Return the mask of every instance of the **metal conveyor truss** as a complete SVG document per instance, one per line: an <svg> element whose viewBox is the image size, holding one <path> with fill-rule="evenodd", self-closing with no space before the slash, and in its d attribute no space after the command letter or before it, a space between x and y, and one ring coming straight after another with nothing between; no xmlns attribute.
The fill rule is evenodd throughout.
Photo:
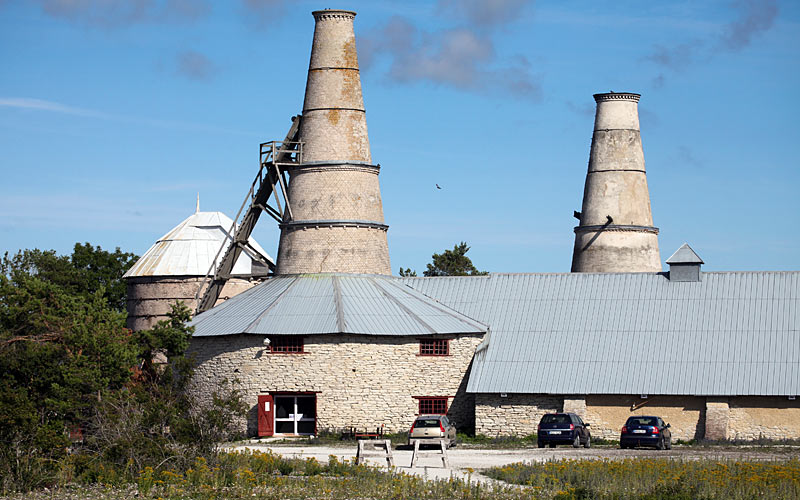
<svg viewBox="0 0 800 500"><path fill-rule="evenodd" d="M266 212L279 223L292 218L287 188L286 168L302 163L302 144L298 140L301 115L292 117L292 125L283 141L273 141L260 144L259 170L240 208L228 233L227 246L223 244L214 259L195 297L203 297L197 302L196 314L206 311L215 305L225 284L230 278L233 267L245 247L249 247L249 238L262 212ZM269 267L270 272L274 272L274 264L262 258L261 263ZM269 204L270 198L274 194L275 207ZM257 257L261 255L251 248L250 254ZM218 260L223 249L225 249L222 259Z"/></svg>

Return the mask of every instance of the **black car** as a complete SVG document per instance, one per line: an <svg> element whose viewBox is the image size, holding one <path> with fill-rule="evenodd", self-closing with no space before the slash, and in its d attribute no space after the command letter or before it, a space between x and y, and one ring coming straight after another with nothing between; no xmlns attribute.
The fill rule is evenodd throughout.
<svg viewBox="0 0 800 500"><path fill-rule="evenodd" d="M542 448L547 445L552 448L559 444L570 444L576 448L582 445L586 448L589 448L591 443L591 436L588 428L589 424L584 423L579 416L573 413L555 413L553 414L546 414L542 417L538 426L538 447Z"/></svg>
<svg viewBox="0 0 800 500"><path fill-rule="evenodd" d="M634 417L629 417L621 430L620 445L622 449L640 446L652 446L659 450L672 448L670 425L665 423L660 417L654 416L636 416Z"/></svg>

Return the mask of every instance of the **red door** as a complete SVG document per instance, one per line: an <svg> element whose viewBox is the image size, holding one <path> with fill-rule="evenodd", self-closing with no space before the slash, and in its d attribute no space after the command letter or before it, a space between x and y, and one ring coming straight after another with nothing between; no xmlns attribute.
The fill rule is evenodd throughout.
<svg viewBox="0 0 800 500"><path fill-rule="evenodd" d="M258 395L258 437L271 436L274 434L274 408L272 395Z"/></svg>

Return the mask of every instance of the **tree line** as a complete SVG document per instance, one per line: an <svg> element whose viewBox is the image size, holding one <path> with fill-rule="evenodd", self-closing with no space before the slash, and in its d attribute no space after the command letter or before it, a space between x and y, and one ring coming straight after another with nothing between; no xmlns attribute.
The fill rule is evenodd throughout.
<svg viewBox="0 0 800 500"><path fill-rule="evenodd" d="M54 251L24 250L10 257L7 252L0 262L0 489L4 491L25 491L66 480L90 477L101 467L120 468L120 473L163 461L176 462L214 451L217 443L231 436L231 420L245 410L234 390L220 395L211 409L199 406L184 389L191 379L191 361L185 357L192 329L185 327L191 312L181 303L174 305L170 318L145 331L133 332L125 327L125 305L126 287L121 277L139 258L118 248L112 252L80 242L69 256L58 256ZM157 354L168 356L169 364L154 363Z"/></svg>

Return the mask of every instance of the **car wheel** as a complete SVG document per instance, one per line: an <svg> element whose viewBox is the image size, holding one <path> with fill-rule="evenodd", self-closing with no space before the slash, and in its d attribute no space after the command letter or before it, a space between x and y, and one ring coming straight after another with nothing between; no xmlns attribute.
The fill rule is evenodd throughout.
<svg viewBox="0 0 800 500"><path fill-rule="evenodd" d="M576 448L580 447L581 443L580 442L580 435L576 433L575 439L574 440L572 444L573 447Z"/></svg>
<svg viewBox="0 0 800 500"><path fill-rule="evenodd" d="M671 437L667 440L666 444L666 448L667 450L671 450L672 448Z"/></svg>
<svg viewBox="0 0 800 500"><path fill-rule="evenodd" d="M591 436L587 436L586 442L584 444L584 448L590 448L591 444Z"/></svg>
<svg viewBox="0 0 800 500"><path fill-rule="evenodd" d="M656 449L659 450L663 450L664 448L664 439L663 437L657 442L656 447Z"/></svg>
<svg viewBox="0 0 800 500"><path fill-rule="evenodd" d="M544 443L540 441L537 442L538 448L543 448L545 447L545 443Z"/></svg>
<svg viewBox="0 0 800 500"><path fill-rule="evenodd" d="M628 448L628 446L623 444L620 444L620 449L624 449L623 450Z"/></svg>

